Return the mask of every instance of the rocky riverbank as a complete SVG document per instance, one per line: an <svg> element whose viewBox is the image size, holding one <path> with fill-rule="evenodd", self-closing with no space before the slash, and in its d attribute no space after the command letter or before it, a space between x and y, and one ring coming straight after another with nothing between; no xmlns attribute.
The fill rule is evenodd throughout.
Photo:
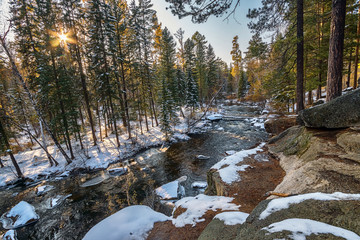
<svg viewBox="0 0 360 240"><path fill-rule="evenodd" d="M359 99L359 89L353 92L321 106L302 111L298 118L298 123L306 126L294 126L286 130L270 140L265 148L268 149L268 154L278 160L281 167L286 173L280 184L271 192L275 194L264 201L260 202L247 218L245 222L233 225L226 224L226 222L218 219L213 219L201 234L199 239L306 239L360 239L360 226L357 217L360 213L360 161L360 136L358 106L352 111L353 106ZM217 180L216 173L210 171L209 187L214 182L215 193L228 194L224 189L230 189L235 186L216 186L222 182ZM274 129L275 133L283 125L284 119L280 119L268 124L267 129ZM287 196L281 198L276 195Z"/></svg>

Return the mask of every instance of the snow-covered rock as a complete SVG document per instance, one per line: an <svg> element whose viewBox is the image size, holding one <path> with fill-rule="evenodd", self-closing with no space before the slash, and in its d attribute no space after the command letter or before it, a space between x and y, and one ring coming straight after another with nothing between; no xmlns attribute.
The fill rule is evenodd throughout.
<svg viewBox="0 0 360 240"><path fill-rule="evenodd" d="M206 160L210 159L210 156L201 155L197 155L196 158L200 160Z"/></svg>
<svg viewBox="0 0 360 240"><path fill-rule="evenodd" d="M188 224L189 224L195 227L196 223L204 221L203 217L207 210L214 210L212 211L220 210L230 210L228 211L234 210L238 210L239 206L230 202L234 199L232 198L220 196L209 196L200 194L195 197L187 197L183 198L175 203L175 207L173 213L179 208L187 209L183 213L172 219L172 223L177 227L183 227Z"/></svg>
<svg viewBox="0 0 360 240"><path fill-rule="evenodd" d="M163 200L170 200L177 199L178 197L179 185L179 181L177 180L170 182L159 187L155 189L156 194Z"/></svg>
<svg viewBox="0 0 360 240"><path fill-rule="evenodd" d="M44 194L53 189L54 189L54 186L50 185L43 185L38 187L37 186L36 194L39 196Z"/></svg>
<svg viewBox="0 0 360 240"><path fill-rule="evenodd" d="M329 234L333 235L342 239L353 240L360 240L360 236L353 232L345 229L327 224L322 222L306 219L293 218L291 219L287 219L280 222L273 223L267 227L261 229L270 233L274 233L278 232L287 231L291 232L290 237L295 240L306 240L306 237L312 235L312 234L316 235L323 234Z"/></svg>
<svg viewBox="0 0 360 240"><path fill-rule="evenodd" d="M207 182L199 181L195 181L197 182L194 182L191 184L192 188L206 188L207 186Z"/></svg>
<svg viewBox="0 0 360 240"><path fill-rule="evenodd" d="M128 172L128 169L125 167L120 167L118 168L114 168L108 169L109 174L119 176L124 174Z"/></svg>
<svg viewBox="0 0 360 240"><path fill-rule="evenodd" d="M262 147L266 144L264 142L257 147L252 149L240 151L230 156L228 156L223 159L211 167L211 169L214 169L218 171L222 181L228 184L231 184L232 182L240 180L240 175L239 177L238 171L245 171L249 166L250 165L245 165L239 166L238 164L242 162L244 158L257 153L257 152L262 151Z"/></svg>
<svg viewBox="0 0 360 240"><path fill-rule="evenodd" d="M2 239L5 240L17 240L17 235L15 230L11 230L7 231L3 236Z"/></svg>
<svg viewBox="0 0 360 240"><path fill-rule="evenodd" d="M349 194L337 192L332 194L322 193L316 192L318 193L311 193L299 195L283 198L275 199L271 200L264 211L260 214L259 218L264 219L273 213L287 208L291 205L293 204L297 204L307 200L331 201L350 200L355 200L360 201L360 194Z"/></svg>
<svg viewBox="0 0 360 240"><path fill-rule="evenodd" d="M109 175L108 174L103 172L102 174L89 180L88 180L79 186L84 187L88 187L100 184L101 183L109 178Z"/></svg>
<svg viewBox="0 0 360 240"><path fill-rule="evenodd" d="M231 212L224 212L216 215L214 218L222 221L226 224L224 225L233 225L240 224L244 223L249 214L242 212L235 211Z"/></svg>
<svg viewBox="0 0 360 240"><path fill-rule="evenodd" d="M155 222L161 222L169 220L169 217L161 213L156 212L150 208L146 206L135 205L133 206L127 207L108 217L103 220L92 228L87 233L82 240L100 240L98 239L115 240L124 239L139 240L146 239L147 233L152 229Z"/></svg>
<svg viewBox="0 0 360 240"><path fill-rule="evenodd" d="M13 229L17 228L36 222L39 218L39 217L36 213L34 207L28 203L24 201L21 201L16 205L8 212L3 214L0 219L5 229Z"/></svg>
<svg viewBox="0 0 360 240"><path fill-rule="evenodd" d="M211 114L213 115L209 115L205 118L211 121L215 121L220 120L224 117L223 116L222 114Z"/></svg>

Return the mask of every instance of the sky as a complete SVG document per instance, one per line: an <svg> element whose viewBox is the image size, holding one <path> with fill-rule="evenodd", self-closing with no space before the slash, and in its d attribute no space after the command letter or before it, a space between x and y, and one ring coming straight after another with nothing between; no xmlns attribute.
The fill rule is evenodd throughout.
<svg viewBox="0 0 360 240"><path fill-rule="evenodd" d="M162 22L164 27L166 26L173 34L181 27L185 32L185 39L189 38L197 31L198 31L205 36L208 43L212 45L217 56L229 64L231 61L231 57L230 53L234 36L239 35L239 44L241 52L245 52L248 46L248 43L252 35L246 24L250 21L246 17L249 8L256 8L261 6L261 0L241 0L240 5L237 9L234 16L231 16L228 21L223 19L226 17L221 17L219 18L212 16L208 19L206 23L200 24L195 24L191 22L191 17L187 17L179 20L178 17L172 15L171 11L165 8L169 5L163 0L153 0L154 8L157 12L159 21Z"/></svg>
<svg viewBox="0 0 360 240"><path fill-rule="evenodd" d="M225 17L215 18L217 17L211 16L205 23L199 24L195 24L191 22L191 17L187 17L179 20L177 16L172 15L170 11L165 8L169 5L163 0L153 0L154 8L157 12L159 21L170 30L174 34L181 27L185 32L185 39L189 38L197 31L199 31L213 47L216 55L229 64L231 61L231 57L230 53L234 36L239 35L239 44L241 52L245 52L248 46L248 43L252 35L246 24L250 21L246 17L249 8L256 8L261 6L261 0L241 0L240 4L237 9L234 15L227 20L224 20ZM0 21L3 21L8 11L8 0L0 0ZM4 28L3 23L0 23L0 31L3 32Z"/></svg>

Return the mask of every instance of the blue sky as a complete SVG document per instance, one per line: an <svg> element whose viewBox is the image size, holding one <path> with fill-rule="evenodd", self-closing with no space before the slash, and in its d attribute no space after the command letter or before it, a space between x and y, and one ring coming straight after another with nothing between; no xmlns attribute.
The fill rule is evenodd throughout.
<svg viewBox="0 0 360 240"><path fill-rule="evenodd" d="M234 36L238 35L240 48L242 52L246 51L250 39L252 35L247 27L249 21L246 17L249 8L261 7L261 0L241 0L240 5L237 9L234 16L230 17L228 21L223 18L210 17L206 23L200 24L195 24L191 22L191 18L189 17L179 20L178 17L172 15L170 11L165 8L169 5L163 0L153 0L154 8L157 12L159 20L165 26L174 34L181 27L185 32L185 38L191 37L194 32L198 31L205 36L207 40L214 48L216 55L229 64L231 61L230 53L232 45L232 40ZM7 11L8 0L0 0L0 21L4 21L4 16ZM3 23L0 23L0 31L4 31Z"/></svg>
<svg viewBox="0 0 360 240"><path fill-rule="evenodd" d="M261 0L241 0L240 5L237 9L234 16L229 18L229 21L224 20L224 18L217 18L213 16L209 18L207 22L202 24L195 24L191 22L191 18L189 17L179 20L178 17L172 15L170 11L166 9L167 3L163 0L153 0L154 8L157 12L159 20L165 26L174 34L180 27L185 31L185 37L187 38L192 36L192 34L198 31L205 36L207 40L214 48L216 55L224 60L225 62L230 63L231 59L230 53L232 46L232 41L234 36L238 35L240 48L242 52L245 52L248 46L248 43L252 35L246 24L250 21L246 17L249 8L256 8L261 6Z"/></svg>

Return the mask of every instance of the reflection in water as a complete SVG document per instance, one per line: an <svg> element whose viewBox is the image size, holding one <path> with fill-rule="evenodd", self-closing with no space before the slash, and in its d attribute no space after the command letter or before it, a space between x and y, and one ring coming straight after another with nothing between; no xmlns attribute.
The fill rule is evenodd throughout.
<svg viewBox="0 0 360 240"><path fill-rule="evenodd" d="M81 239L91 227L106 217L131 204L138 204L142 203L154 207L155 198L153 189L184 176L188 177L182 184L185 188L186 196L193 196L201 193L203 189L190 187L193 182L206 182L206 173L214 164L226 156L226 151L238 151L249 148L266 139L267 135L261 128L252 125L247 118L251 118L259 114L260 108L244 105L239 106L226 106L222 114L226 116L245 117L240 120L234 121L227 121L223 120L211 123L212 130L202 134L192 135L190 140L173 144L168 148L153 148L141 153L129 160L128 172L124 175L110 174L106 170L95 173L80 174L55 181L50 181L45 184L56 187L40 197L35 195L36 186L30 187L17 187L7 190L2 190L0 194L0 213L4 212L22 200L27 201L35 207L40 219L37 224L17 230L19 239ZM72 194L60 204L51 209L45 204L50 200L60 196L67 196ZM115 163L109 169L124 167L122 163ZM199 155L211 156L206 160L200 160L195 157Z"/></svg>

